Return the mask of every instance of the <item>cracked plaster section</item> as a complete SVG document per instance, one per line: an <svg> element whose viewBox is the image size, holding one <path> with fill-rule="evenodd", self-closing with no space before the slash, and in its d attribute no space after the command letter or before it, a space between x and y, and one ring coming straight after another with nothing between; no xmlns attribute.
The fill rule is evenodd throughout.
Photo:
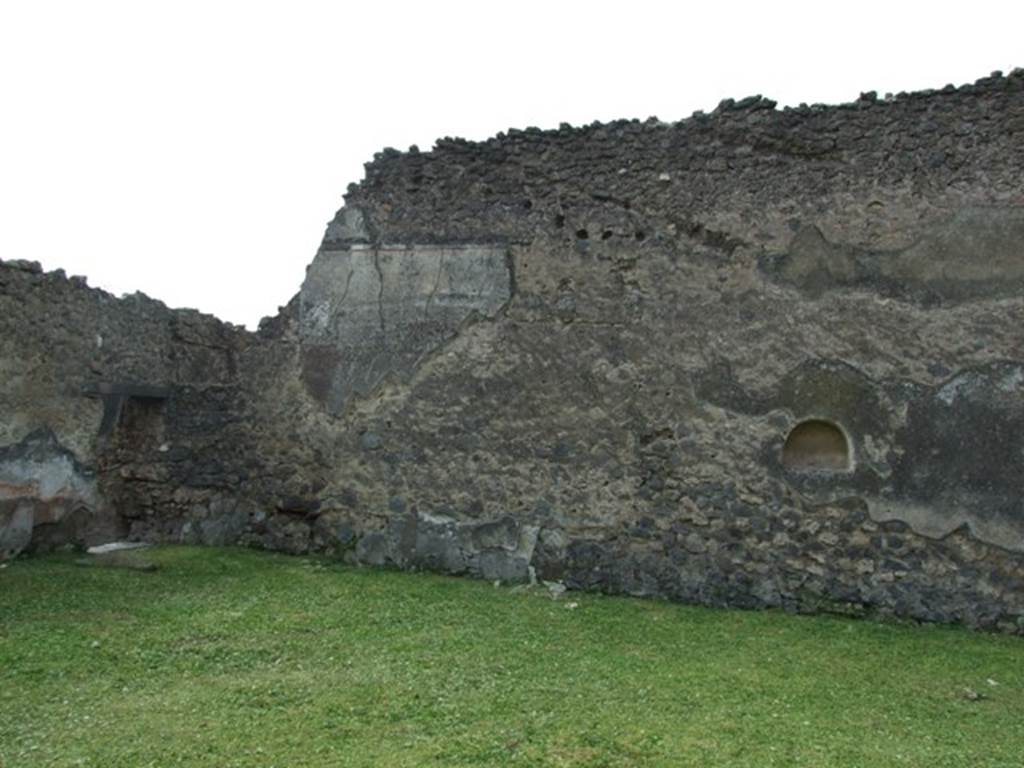
<svg viewBox="0 0 1024 768"><path fill-rule="evenodd" d="M776 110L768 99L745 99L677 123L627 121L550 131L512 131L481 143L444 139L431 152L382 152L368 165L365 182L351 186L297 297L252 335L136 297L122 302L27 264L0 264L0 443L12 446L43 425L97 478L97 494L136 538L332 553L345 561L439 570L505 580L560 579L566 586L719 605L890 614L1024 632L1024 557L1021 553L1024 307L1020 239L1024 192L1024 71L963 87L827 107ZM783 468L780 455L788 432L809 417L833 421L849 436L855 461L847 473L794 473ZM98 439L102 404L80 393L102 383L159 386L166 401L128 401L110 438Z"/></svg>
<svg viewBox="0 0 1024 768"><path fill-rule="evenodd" d="M341 413L353 396L367 396L386 379L409 380L419 362L456 335L466 322L476 319L493 319L512 297L512 282L504 248L484 245L384 247L354 246L346 250L322 250L311 265L300 293L299 336L306 350L307 386L311 394L335 413Z"/></svg>

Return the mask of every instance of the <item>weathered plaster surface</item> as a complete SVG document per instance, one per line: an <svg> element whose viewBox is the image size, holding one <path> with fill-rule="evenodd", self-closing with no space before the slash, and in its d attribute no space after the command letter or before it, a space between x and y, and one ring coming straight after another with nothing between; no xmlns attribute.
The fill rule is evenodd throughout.
<svg viewBox="0 0 1024 768"><path fill-rule="evenodd" d="M993 208L965 208L929 228L913 244L898 250L874 251L853 245L830 243L814 225L801 227L793 238L789 251L778 258L772 270L781 278L816 296L828 290L862 288L921 302L954 302L980 298L991 299L1003 296L1019 296L1024 290L1024 207Z"/></svg>
<svg viewBox="0 0 1024 768"><path fill-rule="evenodd" d="M28 436L18 444L0 450L0 557L9 557L28 547L34 538L38 542L45 537L67 539L84 544L98 528L111 529L111 515L99 509L95 477L78 465L73 456L57 442L52 433L42 430Z"/></svg>
<svg viewBox="0 0 1024 768"><path fill-rule="evenodd" d="M505 248L483 245L453 246L369 247L354 245L344 250L320 250L309 269L300 293L299 333L303 347L303 377L310 394L338 414L354 395L367 396L388 376L407 381L421 360L455 336L464 324L474 319L492 319L511 297L512 281Z"/></svg>

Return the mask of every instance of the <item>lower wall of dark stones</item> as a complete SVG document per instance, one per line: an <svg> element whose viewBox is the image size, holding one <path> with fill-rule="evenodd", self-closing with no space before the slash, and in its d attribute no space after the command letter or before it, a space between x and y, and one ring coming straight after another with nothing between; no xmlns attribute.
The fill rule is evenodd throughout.
<svg viewBox="0 0 1024 768"><path fill-rule="evenodd" d="M512 583L559 582L570 589L659 598L715 606L874 617L901 617L1024 634L1024 569L1020 556L976 541L962 528L940 541L926 540L901 522L874 523L862 504L832 505L807 510L785 509L769 511L738 502L706 515L690 502L687 511L664 522L642 517L628 531L588 536L505 517L469 522L420 513L398 513L382 520L382 528L366 529L361 521L332 513L305 515L264 511L238 500L215 497L184 519L161 517L131 520L131 538L169 543L249 546L296 554L314 553L361 565L431 571Z"/></svg>

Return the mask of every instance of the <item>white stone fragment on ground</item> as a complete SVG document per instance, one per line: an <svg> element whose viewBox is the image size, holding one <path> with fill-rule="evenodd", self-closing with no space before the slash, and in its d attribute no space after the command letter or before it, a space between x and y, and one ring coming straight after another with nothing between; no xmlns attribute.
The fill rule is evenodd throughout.
<svg viewBox="0 0 1024 768"><path fill-rule="evenodd" d="M100 555L118 551L136 549L148 547L149 544L142 542L112 542L87 548L87 554Z"/></svg>

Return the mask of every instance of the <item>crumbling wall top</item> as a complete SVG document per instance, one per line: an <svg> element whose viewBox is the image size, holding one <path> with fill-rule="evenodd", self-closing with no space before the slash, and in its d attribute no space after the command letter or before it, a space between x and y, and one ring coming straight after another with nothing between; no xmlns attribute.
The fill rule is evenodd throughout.
<svg viewBox="0 0 1024 768"><path fill-rule="evenodd" d="M866 184L905 185L921 190L940 189L983 179L994 195L1019 196L1019 186L1010 169L1020 167L1024 152L1024 69L1005 75L998 73L968 85L881 98L866 92L856 102L834 106L817 105L778 109L773 101L759 97L724 101L710 114L699 113L678 122L626 120L550 130L512 130L480 143L451 138L440 139L431 152L384 150L366 165L366 180L349 188L345 206L361 211L364 239L376 242L479 242L487 240L529 241L539 231L563 224L574 209L611 205L640 218L672 210L695 214L716 208L767 205L783 200L812 201ZM340 212L323 243L325 248L344 247L344 238L337 235L344 213Z"/></svg>

